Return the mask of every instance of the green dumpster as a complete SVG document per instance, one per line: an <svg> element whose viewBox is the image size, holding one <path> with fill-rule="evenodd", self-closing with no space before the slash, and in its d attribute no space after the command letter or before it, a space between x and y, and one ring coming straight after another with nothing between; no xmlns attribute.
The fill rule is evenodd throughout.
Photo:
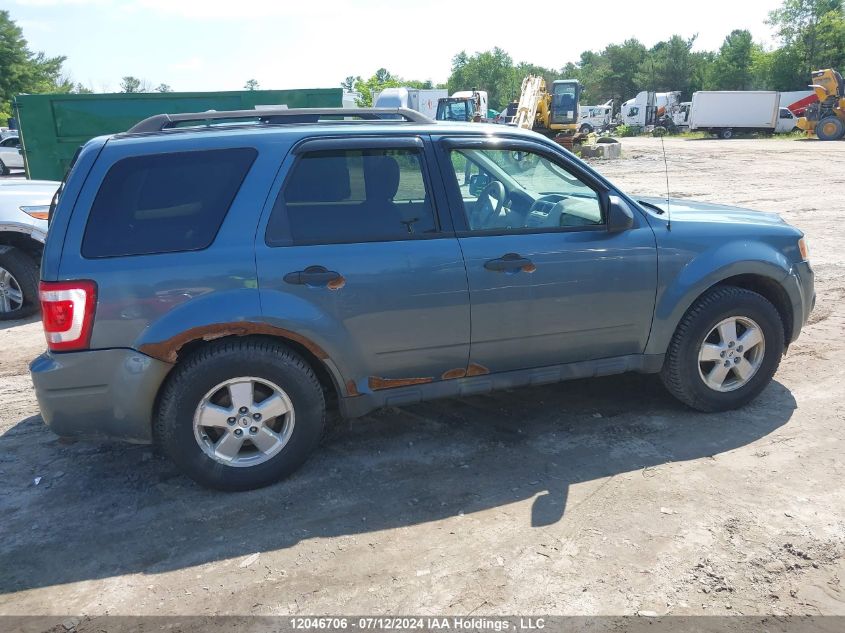
<svg viewBox="0 0 845 633"><path fill-rule="evenodd" d="M342 88L324 89L265 90L220 92L125 93L115 94L66 94L20 95L15 98L13 106L18 122L28 178L58 180L62 178L77 148L93 137L125 131L144 118L160 113L173 113L251 109L258 105L285 105L290 108L303 107L340 107L342 103Z"/></svg>

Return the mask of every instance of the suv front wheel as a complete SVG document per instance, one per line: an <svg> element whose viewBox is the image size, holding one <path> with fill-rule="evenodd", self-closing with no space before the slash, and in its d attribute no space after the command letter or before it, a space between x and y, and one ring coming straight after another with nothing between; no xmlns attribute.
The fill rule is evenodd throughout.
<svg viewBox="0 0 845 633"><path fill-rule="evenodd" d="M676 398L695 409L707 412L723 411L741 407L753 399L768 385L778 366L784 349L784 333L783 324L776 309L767 299L755 292L737 287L725 286L712 289L696 301L681 321L670 344L661 374L664 385Z"/></svg>
<svg viewBox="0 0 845 633"><path fill-rule="evenodd" d="M256 340L235 340L210 345L176 367L161 396L154 432L157 444L186 474L199 483L216 489L234 491L254 489L271 484L291 474L304 462L319 442L323 432L325 416L325 404L321 386L308 364L288 348L270 341Z"/></svg>

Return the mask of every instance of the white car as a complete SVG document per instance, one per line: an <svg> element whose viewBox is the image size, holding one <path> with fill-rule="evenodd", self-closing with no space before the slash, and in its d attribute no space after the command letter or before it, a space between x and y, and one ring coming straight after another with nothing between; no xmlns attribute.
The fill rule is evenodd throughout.
<svg viewBox="0 0 845 633"><path fill-rule="evenodd" d="M24 180L15 178L0 180L0 321L26 317L38 310L38 286L39 266L48 227L47 219L51 201L60 184L55 181Z"/></svg>
<svg viewBox="0 0 845 633"><path fill-rule="evenodd" d="M9 136L0 140L0 175L9 175L11 169L24 169L24 163L23 156L20 151L20 141L18 136Z"/></svg>

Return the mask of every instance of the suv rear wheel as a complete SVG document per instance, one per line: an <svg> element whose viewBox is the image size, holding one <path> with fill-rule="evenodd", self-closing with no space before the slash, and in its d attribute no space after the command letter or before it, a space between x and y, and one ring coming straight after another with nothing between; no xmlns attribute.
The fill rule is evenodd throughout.
<svg viewBox="0 0 845 633"><path fill-rule="evenodd" d="M190 477L203 485L223 490L247 490L269 485L291 474L304 462L320 441L325 423L325 404L321 386L308 364L288 348L270 341L236 341L213 344L202 350L175 369L161 396L154 433L156 441L165 453Z"/></svg>
<svg viewBox="0 0 845 633"><path fill-rule="evenodd" d="M666 387L675 397L691 407L706 412L730 410L743 406L757 396L769 383L779 364L784 347L784 331L782 322L776 309L766 298L752 291L736 287L725 286L713 289L700 298L689 310L677 328L669 347L661 376Z"/></svg>
<svg viewBox="0 0 845 633"><path fill-rule="evenodd" d="M10 247L4 248L0 246L0 321L24 318L36 312L39 306L38 293L38 266L34 259L24 252L16 248Z"/></svg>

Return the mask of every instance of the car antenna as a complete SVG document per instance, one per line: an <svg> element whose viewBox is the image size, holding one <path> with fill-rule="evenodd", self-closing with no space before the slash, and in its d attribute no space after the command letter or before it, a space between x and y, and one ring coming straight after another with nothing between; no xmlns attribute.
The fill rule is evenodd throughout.
<svg viewBox="0 0 845 633"><path fill-rule="evenodd" d="M664 163L664 168L667 192L666 197L667 231L671 231L671 219L669 173L668 164L664 141L664 133L659 134L661 143L661 147ZM654 115L656 124L657 104L657 98L654 62L653 58L651 59L652 91L654 95ZM646 111L648 111L648 107L646 104ZM667 99L667 107L668 105L668 97Z"/></svg>
<svg viewBox="0 0 845 633"><path fill-rule="evenodd" d="M667 191L666 195L667 231L671 231L671 221L670 198L669 173L668 164L664 143L663 133L660 137L663 156Z"/></svg>

